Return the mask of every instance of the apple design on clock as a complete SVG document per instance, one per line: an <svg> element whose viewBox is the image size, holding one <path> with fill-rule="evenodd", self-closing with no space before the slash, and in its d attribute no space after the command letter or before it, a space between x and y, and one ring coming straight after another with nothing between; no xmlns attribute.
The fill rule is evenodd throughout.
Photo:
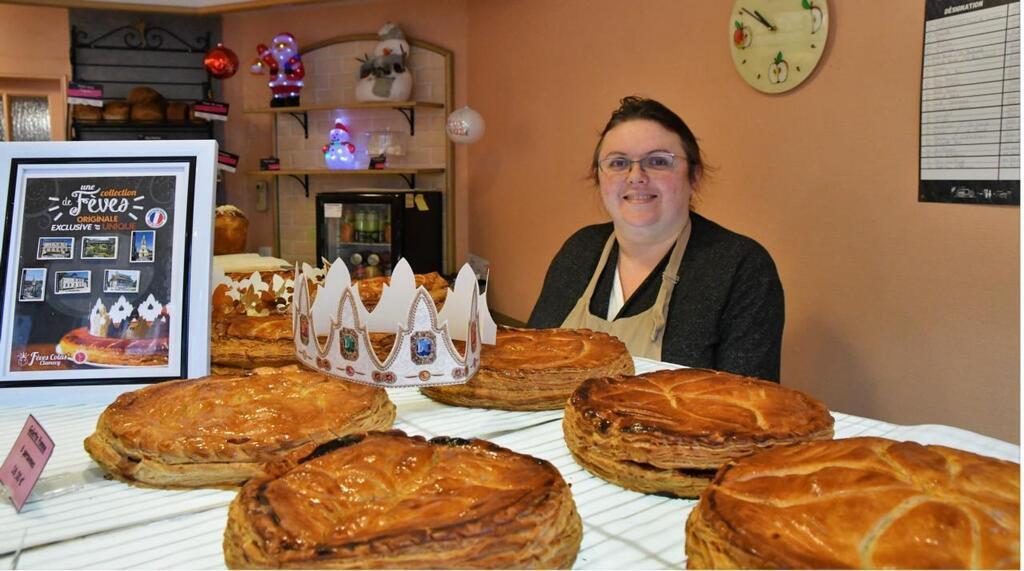
<svg viewBox="0 0 1024 571"><path fill-rule="evenodd" d="M769 81L773 84L777 84L785 82L788 76L788 64L784 58L782 53L780 50L777 54L774 60L769 67Z"/></svg>
<svg viewBox="0 0 1024 571"><path fill-rule="evenodd" d="M811 33L814 34L821 28L823 21L823 14L821 9L814 4L812 0L802 0L802 7L810 11L811 17Z"/></svg>
<svg viewBox="0 0 1024 571"><path fill-rule="evenodd" d="M740 49L744 49L750 46L751 42L751 33L750 28L744 25L740 21L736 20L734 24L733 41L735 46Z"/></svg>

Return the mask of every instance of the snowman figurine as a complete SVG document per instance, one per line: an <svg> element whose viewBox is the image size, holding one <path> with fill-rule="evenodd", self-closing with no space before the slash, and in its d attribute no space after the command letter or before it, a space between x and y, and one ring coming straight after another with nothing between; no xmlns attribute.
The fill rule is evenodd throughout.
<svg viewBox="0 0 1024 571"><path fill-rule="evenodd" d="M326 166L330 169L350 169L355 168L356 164L355 154L356 148L349 140L350 136L349 132L346 126L340 120L335 122L334 127L329 133L329 143L323 146L323 149Z"/></svg>
<svg viewBox="0 0 1024 571"><path fill-rule="evenodd" d="M252 67L253 73L260 73L264 67L269 71L271 78L268 84L272 91L271 107L297 106L301 103L299 95L302 88L305 71L299 54L296 39L289 33L281 33L273 38L271 48L261 43L257 47L259 59Z"/></svg>
<svg viewBox="0 0 1024 571"><path fill-rule="evenodd" d="M408 68L407 61L410 49L403 32L397 25L388 22L378 32L379 41L375 47L373 57L367 56L361 59L360 78L356 87L355 96L357 101L405 101L409 99L413 84L412 75Z"/></svg>

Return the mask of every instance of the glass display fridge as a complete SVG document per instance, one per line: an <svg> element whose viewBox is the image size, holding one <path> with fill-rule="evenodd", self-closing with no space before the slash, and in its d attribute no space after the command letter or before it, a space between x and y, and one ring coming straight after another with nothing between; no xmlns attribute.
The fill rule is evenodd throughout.
<svg viewBox="0 0 1024 571"><path fill-rule="evenodd" d="M380 191L374 190L317 194L316 200L316 233L318 262L340 259L346 263L353 278L359 279L390 275L394 264L401 258L405 258L415 273L443 272L442 196L440 191Z"/></svg>

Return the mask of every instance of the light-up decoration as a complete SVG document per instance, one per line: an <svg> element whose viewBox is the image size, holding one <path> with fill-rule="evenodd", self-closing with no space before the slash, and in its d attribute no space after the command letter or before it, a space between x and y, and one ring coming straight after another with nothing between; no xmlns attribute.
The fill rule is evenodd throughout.
<svg viewBox="0 0 1024 571"><path fill-rule="evenodd" d="M328 144L323 146L323 149L326 166L330 169L352 169L356 168L356 149L355 145L349 142L350 136L348 128L338 119L329 133L329 140Z"/></svg>
<svg viewBox="0 0 1024 571"><path fill-rule="evenodd" d="M274 37L270 48L261 43L256 47L260 58L251 68L252 73L260 73L265 67L271 76L268 84L272 91L271 107L298 106L300 102L299 95L303 86L305 71L300 57L296 40L290 33L281 33Z"/></svg>

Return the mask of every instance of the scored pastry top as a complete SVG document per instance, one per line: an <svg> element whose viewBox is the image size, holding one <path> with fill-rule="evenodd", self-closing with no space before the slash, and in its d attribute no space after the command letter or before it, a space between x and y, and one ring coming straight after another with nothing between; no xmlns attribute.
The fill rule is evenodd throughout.
<svg viewBox="0 0 1024 571"><path fill-rule="evenodd" d="M365 308L369 311L373 311L382 296L384 286L390 284L390 277L380 276L355 280L353 284L358 284L360 298ZM446 300L449 284L437 271L426 274L414 274L415 287L424 287L429 293L435 304L442 303Z"/></svg>
<svg viewBox="0 0 1024 571"><path fill-rule="evenodd" d="M718 473L698 506L700 525L708 526L726 543L743 552L755 554L768 564L785 568L1019 568L1020 465L945 447L867 437L807 443L773 450L730 463Z"/></svg>
<svg viewBox="0 0 1024 571"><path fill-rule="evenodd" d="M255 316L237 315L226 318L223 327L224 333L229 336L246 339L255 339L267 341L291 340L293 336L293 317L290 312L285 314L273 314L266 316Z"/></svg>
<svg viewBox="0 0 1024 571"><path fill-rule="evenodd" d="M370 542L401 545L487 535L503 525L521 525L533 518L550 515L546 508L560 490L568 494L560 474L549 462L522 455L482 440L410 437L398 430L354 435L320 446L315 452L297 461L287 460L271 464L265 476L249 481L238 498L245 503L247 516L256 531L272 545L286 543L300 550L317 546L353 546Z"/></svg>
<svg viewBox="0 0 1024 571"><path fill-rule="evenodd" d="M596 378L585 380L570 397L568 406L597 432L645 435L669 440L680 439L689 444L724 445L737 441L745 443L791 439L831 432L835 421L821 402L802 392L767 381L704 369L678 369L628 376Z"/></svg>
<svg viewBox="0 0 1024 571"><path fill-rule="evenodd" d="M546 371L567 371L599 368L619 360L624 356L628 357L628 352L624 344L617 338L611 335L586 329L520 329L499 327L495 345L484 344L481 349L481 360L483 369L513 373L539 370Z"/></svg>
<svg viewBox="0 0 1024 571"><path fill-rule="evenodd" d="M297 369L280 369L249 376L216 376L158 383L120 396L103 412L97 424L97 431L103 430L119 441L126 451L139 450L142 454L159 453L164 462L229 461L239 462L264 461L277 457L281 452L313 442L323 442L331 439L337 430L372 415L388 413L393 407L383 389L345 382L321 374Z"/></svg>

